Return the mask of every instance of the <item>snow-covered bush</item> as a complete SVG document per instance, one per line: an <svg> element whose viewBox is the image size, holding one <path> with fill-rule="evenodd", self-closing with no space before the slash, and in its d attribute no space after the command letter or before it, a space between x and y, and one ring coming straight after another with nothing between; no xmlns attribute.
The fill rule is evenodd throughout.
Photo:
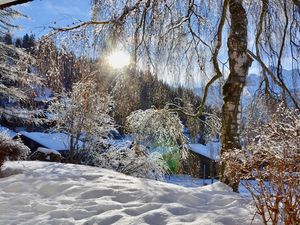
<svg viewBox="0 0 300 225"><path fill-rule="evenodd" d="M163 154L165 161L168 163L170 171L174 170L175 171L179 170L178 166L181 167L181 160L187 158L188 152L186 145L186 139L183 133L183 129L184 127L176 113L172 112L167 109L162 109L160 110L152 108L145 110L138 110L131 113L127 118L127 124L128 130L132 133L135 142L137 146L141 145L149 147L149 149L153 151L157 151Z"/></svg>
<svg viewBox="0 0 300 225"><path fill-rule="evenodd" d="M84 157L81 157L85 160L81 163L103 168L112 169L119 172L129 175L139 177L152 179L159 180L163 180L164 176L167 172L167 166L164 161L161 154L157 153L148 153L147 149L140 145L133 145L132 147L124 146L120 148L117 148L113 146L106 151L100 152L95 149L94 151L87 151Z"/></svg>
<svg viewBox="0 0 300 225"><path fill-rule="evenodd" d="M29 154L30 150L27 146L26 146L19 140L12 140L5 132L1 132L0 135L0 169L6 160L16 160L25 159L28 154Z"/></svg>
<svg viewBox="0 0 300 225"><path fill-rule="evenodd" d="M233 177L238 180L244 179L243 182L251 194L255 203L257 209L257 213L261 215L265 224L297 224L300 220L300 126L300 112L291 110L285 108L281 105L268 123L250 132L245 142L247 145L241 150L236 150L229 152L224 155L222 160L228 165L227 176Z"/></svg>
<svg viewBox="0 0 300 225"><path fill-rule="evenodd" d="M129 130L132 134L137 144L142 144L146 146L153 147L167 147L170 149L177 150L178 148L185 149L186 145L186 140L183 131L184 127L179 118L177 114L166 109L162 109L160 110L151 108L146 110L138 110L131 113L127 118L127 125Z"/></svg>
<svg viewBox="0 0 300 225"><path fill-rule="evenodd" d="M175 152L180 152L178 161L176 162L180 164L180 159L187 156L186 144L186 140L183 131L184 127L179 118L177 114L166 109L159 110L152 108L145 110L138 110L131 113L127 118L127 128L132 134L135 142L137 146L141 145L149 147L146 151L152 150L161 152L160 153L164 155L164 159L168 166L170 171L175 170L179 170L174 168L175 157L171 159L171 156L175 156Z"/></svg>
<svg viewBox="0 0 300 225"><path fill-rule="evenodd" d="M72 88L73 91L58 97L56 101L53 102L49 108L49 110L53 116L53 120L56 121L56 129L67 133L71 136L69 145L70 155L70 160L72 160L78 150L83 148L87 149L94 148L105 145L109 132L115 129L114 122L109 113L112 102L110 96L104 93L97 91L97 81L93 76L84 78L79 82L74 84ZM84 146L79 146L79 140L84 143Z"/></svg>

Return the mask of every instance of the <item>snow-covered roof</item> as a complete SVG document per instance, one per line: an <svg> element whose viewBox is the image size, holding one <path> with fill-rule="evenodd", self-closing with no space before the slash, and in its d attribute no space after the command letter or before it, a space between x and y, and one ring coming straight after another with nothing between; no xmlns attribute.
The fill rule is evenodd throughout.
<svg viewBox="0 0 300 225"><path fill-rule="evenodd" d="M62 133L49 133L35 132L31 132L21 131L20 134L44 146L44 147L58 151L65 150L67 150L69 145L70 140L70 136L68 134ZM83 146L83 144L80 140L78 144L79 146L79 148Z"/></svg>
<svg viewBox="0 0 300 225"><path fill-rule="evenodd" d="M1 132L5 132L9 135L8 136L12 138L16 136L16 132L15 132L12 130L6 127L0 125L0 134Z"/></svg>
<svg viewBox="0 0 300 225"><path fill-rule="evenodd" d="M37 147L37 152L41 152L47 154L45 155L50 154L51 154L51 153L55 155L62 155L57 151L52 149L40 147L38 149Z"/></svg>
<svg viewBox="0 0 300 225"><path fill-rule="evenodd" d="M220 152L220 142L208 142L207 145L197 144L189 144L190 150L194 152L204 156L210 159L215 160L217 159Z"/></svg>

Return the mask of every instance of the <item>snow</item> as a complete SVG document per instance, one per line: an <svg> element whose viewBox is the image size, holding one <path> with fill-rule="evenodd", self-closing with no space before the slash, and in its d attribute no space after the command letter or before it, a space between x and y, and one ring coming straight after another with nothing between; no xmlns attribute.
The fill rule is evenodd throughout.
<svg viewBox="0 0 300 225"><path fill-rule="evenodd" d="M204 156L208 158L214 160L216 160L220 157L218 157L220 150L220 146L221 146L219 142L209 142L205 145L199 144L189 144L190 150L192 150L194 152Z"/></svg>
<svg viewBox="0 0 300 225"><path fill-rule="evenodd" d="M51 149L40 147L38 147L36 151L39 152L45 153L47 155L48 154L52 154L50 153L57 155L61 155L58 151Z"/></svg>
<svg viewBox="0 0 300 225"><path fill-rule="evenodd" d="M174 184L185 187L199 187L212 184L218 182L217 178L212 181L212 179L204 179L192 177L189 175L185 175L181 174L183 175L171 175L167 176L166 175L165 182ZM243 179L240 183L239 185L239 189L238 190L241 196L250 198L251 197L251 193L249 192L245 186L246 185ZM254 181L249 181L254 184L256 182Z"/></svg>
<svg viewBox="0 0 300 225"><path fill-rule="evenodd" d="M244 199L238 194L231 191L229 187L219 182L204 187L194 188L186 188L175 185L151 180L135 178L109 170L81 165L26 161L22 162L8 162L4 165L4 169L19 171L19 174L12 175L4 178L0 178L0 224L16 224L29 225L34 224L38 225L47 224L97 224L106 225L110 224L123 225L141 225L145 224L156 225L168 224L172 225L227 224L250 224L254 210L249 208L249 199ZM252 224L263 224L257 218Z"/></svg>
<svg viewBox="0 0 300 225"><path fill-rule="evenodd" d="M35 101L48 102L52 100L53 98L53 90L49 88L43 87L36 87L35 90L37 95L34 99Z"/></svg>
<svg viewBox="0 0 300 225"><path fill-rule="evenodd" d="M170 176L166 176L165 181L168 183L170 183L178 185L185 187L199 187L203 186L217 182L219 181L215 179L214 180L210 179L203 179L192 177L189 175L168 175Z"/></svg>
<svg viewBox="0 0 300 225"><path fill-rule="evenodd" d="M0 134L1 132L5 132L9 135L8 136L12 138L16 136L16 132L14 132L14 131L10 129L0 125Z"/></svg>
<svg viewBox="0 0 300 225"><path fill-rule="evenodd" d="M39 143L45 147L49 149L52 149L57 151L66 150L68 149L68 147L70 140L70 136L64 133L50 133L34 132L30 132L22 131L19 133ZM83 146L83 144L80 140L78 146L81 147Z"/></svg>
<svg viewBox="0 0 300 225"><path fill-rule="evenodd" d="M127 136L123 137L125 138L119 139L109 139L108 142L110 144L116 148L121 149L128 148L133 144L133 140L132 136L127 135Z"/></svg>

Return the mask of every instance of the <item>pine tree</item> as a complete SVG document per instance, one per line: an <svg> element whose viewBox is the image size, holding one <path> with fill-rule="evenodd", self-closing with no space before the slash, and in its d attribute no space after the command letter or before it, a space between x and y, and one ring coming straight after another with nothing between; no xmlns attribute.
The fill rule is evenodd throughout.
<svg viewBox="0 0 300 225"><path fill-rule="evenodd" d="M12 37L10 33L6 33L4 37L3 38L3 42L8 45L12 45L13 44Z"/></svg>
<svg viewBox="0 0 300 225"><path fill-rule="evenodd" d="M30 42L29 35L26 33L23 37L23 43L22 47L26 49L28 49L30 46Z"/></svg>
<svg viewBox="0 0 300 225"><path fill-rule="evenodd" d="M17 38L15 42L15 46L18 48L21 48L23 44L22 41L22 39L18 38Z"/></svg>
<svg viewBox="0 0 300 225"><path fill-rule="evenodd" d="M33 48L35 45L35 37L32 33L29 37L29 42L28 40L29 48Z"/></svg>

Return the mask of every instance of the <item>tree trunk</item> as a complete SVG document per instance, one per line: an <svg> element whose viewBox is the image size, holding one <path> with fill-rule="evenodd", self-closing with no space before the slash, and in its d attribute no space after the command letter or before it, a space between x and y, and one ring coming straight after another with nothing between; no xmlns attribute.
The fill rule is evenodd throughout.
<svg viewBox="0 0 300 225"><path fill-rule="evenodd" d="M251 66L252 60L247 55L247 16L242 4L243 0L229 0L229 8L231 19L231 27L228 39L228 48L230 72L229 76L223 87L223 97L222 118L221 139L222 145L221 154L222 154L236 148L241 148L239 140L240 100L245 83L249 68ZM239 182L235 181L230 177L226 176L226 166L224 162L221 166L221 180L232 187L234 191L237 191Z"/></svg>

